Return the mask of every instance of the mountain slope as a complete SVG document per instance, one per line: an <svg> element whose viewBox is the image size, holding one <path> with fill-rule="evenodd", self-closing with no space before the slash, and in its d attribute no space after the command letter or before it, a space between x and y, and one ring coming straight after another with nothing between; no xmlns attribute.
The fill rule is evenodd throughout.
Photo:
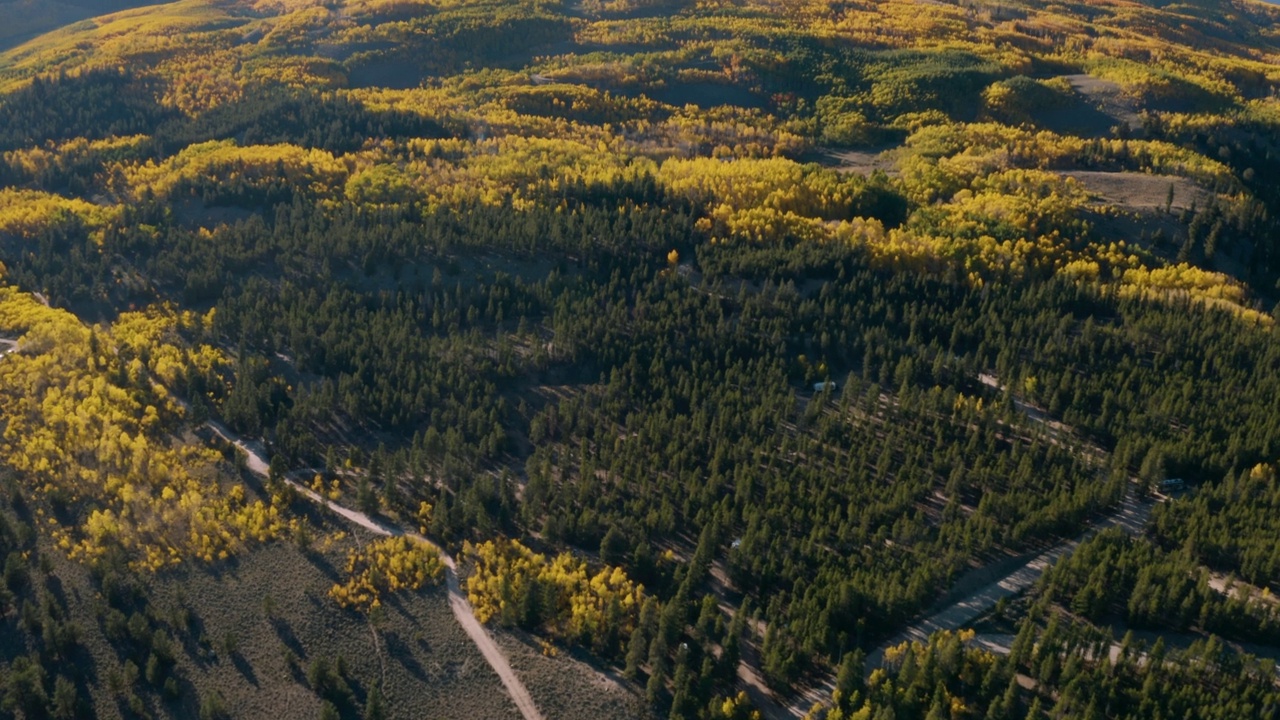
<svg viewBox="0 0 1280 720"><path fill-rule="evenodd" d="M101 15L148 5L159 4L159 1L101 0L6 0L0 3L0 17L5 19L0 35L0 51L5 51L47 32Z"/></svg>
<svg viewBox="0 0 1280 720"><path fill-rule="evenodd" d="M1270 641L1280 620L1273 495L1280 444L1280 186L1279 11L1254 2L689 2L496 0L182 0L79 22L0 54L0 339L0 462L9 479L0 543L4 567L1 715L245 715L279 702L305 716L493 716L520 712L502 689L523 687L544 717L799 717L816 701L837 717L1132 717L1264 712L1277 698L1243 643ZM998 656L956 633L885 647L957 594L1043 554L1058 560L1041 581L968 623L1019 639ZM462 592L513 670L498 683L443 610L446 576ZM1161 500L1132 538L1101 532L1061 559L1057 550L1117 513L1133 489ZM308 497L434 544L360 534L323 516ZM1115 636L1132 627L1184 646L1166 664L1101 660L1161 653ZM263 450L251 468L207 429L211 419ZM177 616L181 589L202 589L187 606L213 630ZM1208 699L1229 685L1234 705Z"/></svg>

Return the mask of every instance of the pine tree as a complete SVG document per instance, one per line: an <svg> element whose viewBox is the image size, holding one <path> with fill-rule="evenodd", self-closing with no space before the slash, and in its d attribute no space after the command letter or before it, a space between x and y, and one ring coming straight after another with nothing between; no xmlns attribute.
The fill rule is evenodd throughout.
<svg viewBox="0 0 1280 720"><path fill-rule="evenodd" d="M836 689L846 701L853 698L855 694L863 689L863 680L865 669L865 656L860 648L845 654L841 662L836 679Z"/></svg>
<svg viewBox="0 0 1280 720"><path fill-rule="evenodd" d="M385 720L386 716L386 710L385 705L379 684L374 684L369 693L366 703L364 716L365 720Z"/></svg>
<svg viewBox="0 0 1280 720"><path fill-rule="evenodd" d="M643 625L638 624L632 633L628 644L624 672L624 676L633 681L638 680L641 665L644 661L649 646Z"/></svg>
<svg viewBox="0 0 1280 720"><path fill-rule="evenodd" d="M357 506L363 513L371 515L376 513L379 508L379 497L372 487L368 477L362 477L357 488L356 498Z"/></svg>
<svg viewBox="0 0 1280 720"><path fill-rule="evenodd" d="M646 696L651 704L657 704L665 688L666 676L668 671L667 658L668 649L664 636L659 632L651 642L648 662L650 675L646 688Z"/></svg>

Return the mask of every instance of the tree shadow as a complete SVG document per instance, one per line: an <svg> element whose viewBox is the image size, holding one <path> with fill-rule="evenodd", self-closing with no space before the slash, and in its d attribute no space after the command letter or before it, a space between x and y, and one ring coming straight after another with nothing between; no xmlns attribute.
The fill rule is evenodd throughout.
<svg viewBox="0 0 1280 720"><path fill-rule="evenodd" d="M318 570L334 583L339 583L342 579L342 575L338 570L328 559L318 552L312 551L307 551L304 554Z"/></svg>
<svg viewBox="0 0 1280 720"><path fill-rule="evenodd" d="M294 632L291 626L286 620L279 618L271 619L271 623L277 636L283 644L300 658L305 657L305 651L302 644Z"/></svg>
<svg viewBox="0 0 1280 720"><path fill-rule="evenodd" d="M196 665L202 669L209 667L216 658L207 640L206 628L204 622L194 611L190 611L185 628L181 628L181 632L177 633L185 653Z"/></svg>
<svg viewBox="0 0 1280 720"><path fill-rule="evenodd" d="M405 643L398 633L388 632L383 635L388 655L399 662L413 677L424 682L428 680L425 670L414 655L412 647ZM421 637L418 644L426 651L430 652L430 645Z"/></svg>
<svg viewBox="0 0 1280 720"><path fill-rule="evenodd" d="M261 686L252 666L242 654L238 652L232 652L230 658L231 662L245 679L256 688Z"/></svg>

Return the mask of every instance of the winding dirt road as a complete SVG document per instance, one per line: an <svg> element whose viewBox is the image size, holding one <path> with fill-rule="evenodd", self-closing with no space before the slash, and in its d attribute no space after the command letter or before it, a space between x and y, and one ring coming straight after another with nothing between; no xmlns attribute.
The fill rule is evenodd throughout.
<svg viewBox="0 0 1280 720"><path fill-rule="evenodd" d="M471 605L461 587L454 560L444 549L417 533L379 521L365 514L328 500L292 478L286 477L286 481L307 499L326 508L350 522L378 535L393 537L406 536L436 548L445 566L449 605L456 619L498 676L518 710L526 720L544 720L531 696L511 667L508 659L474 615ZM247 468L256 475L267 477L269 466L261 450L255 443L246 442L218 423L211 421L207 424L213 431L245 452Z"/></svg>
<svg viewBox="0 0 1280 720"><path fill-rule="evenodd" d="M1154 502L1138 499L1130 486L1119 510L1091 527L1075 539L1063 541L1035 557L1003 578L982 588L934 614L912 625L878 647L868 657L866 667L868 673L882 666L886 649L908 641L924 641L935 631L960 629L995 606L1000 599L1020 593L1034 584L1048 567L1083 542L1104 529L1117 526L1132 534L1140 533L1148 518Z"/></svg>
<svg viewBox="0 0 1280 720"><path fill-rule="evenodd" d="M926 641L929 635L940 630L958 630L993 608L999 600L1022 592L1033 585L1049 567L1080 544L1105 529L1118 526L1131 535L1141 534L1155 502L1137 497L1134 483L1127 486L1120 507L1113 513L1090 527L1074 539L1065 540L1034 557L999 580L982 587L932 615L913 624L878 647L867 656L866 673L882 666L886 649L908 641ZM1012 398L1017 409L1034 422L1048 428L1052 437L1058 440L1073 432L1070 427L1054 419L1042 410L1016 396ZM1004 391L1005 387L992 375L982 373L977 377L981 383L995 390Z"/></svg>

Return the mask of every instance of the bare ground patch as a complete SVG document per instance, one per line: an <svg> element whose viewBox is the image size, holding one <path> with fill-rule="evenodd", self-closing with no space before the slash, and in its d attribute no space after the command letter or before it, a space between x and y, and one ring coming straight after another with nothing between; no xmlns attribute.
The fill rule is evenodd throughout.
<svg viewBox="0 0 1280 720"><path fill-rule="evenodd" d="M1139 113L1140 109L1137 101L1125 92L1124 88L1117 83L1085 74L1075 74L1064 76L1071 84L1072 88L1090 102L1099 110L1117 121L1128 125L1131 130L1143 127Z"/></svg>
<svg viewBox="0 0 1280 720"><path fill-rule="evenodd" d="M1141 131L1143 126L1138 102L1116 83L1084 74L1062 75L1070 84L1075 93L1072 101L1061 107L1040 109L1032 112L1031 116L1036 125L1061 134L1069 134L1084 137L1104 137L1112 135L1115 128L1123 128L1132 133Z"/></svg>
<svg viewBox="0 0 1280 720"><path fill-rule="evenodd" d="M1080 181L1091 194L1104 204L1114 205L1146 210L1163 209L1167 201L1170 187L1174 189L1173 209L1189 207L1193 202L1201 207L1213 194L1192 181L1182 177L1129 172L1081 171L1064 171L1063 175Z"/></svg>
<svg viewBox="0 0 1280 720"><path fill-rule="evenodd" d="M830 149L823 152L823 158L824 164L832 165L837 172L869 175L877 171L881 171L891 176L898 175L895 158L892 153L893 147L867 150L842 150Z"/></svg>
<svg viewBox="0 0 1280 720"><path fill-rule="evenodd" d="M646 720L654 717L639 689L621 678L612 669L602 668L594 661L579 653L560 648L556 657L544 656L533 639L518 633L491 631L495 640L508 657L511 665L525 683L545 717L569 720Z"/></svg>
<svg viewBox="0 0 1280 720"><path fill-rule="evenodd" d="M184 658L178 664L197 687L218 687L236 717L310 718L318 716L321 702L285 660L287 651L294 652L303 671L313 659L343 657L361 697L380 679L392 717L413 717L415 708L430 707L434 718L520 718L494 674L453 618L442 586L386 598L386 615L376 634L364 615L340 609L326 594L335 581L330 573L341 570L342 553L327 554L316 563L289 546L279 543L248 554L232 568L211 572L196 570L158 589L156 602L172 602L174 592L181 592L193 607L202 632L218 645L229 635L236 637L236 653L214 659ZM275 610L270 618L263 606L267 597Z"/></svg>
<svg viewBox="0 0 1280 720"><path fill-rule="evenodd" d="M374 626L362 613L340 609L327 592L341 578L347 550L356 543L352 535L327 547L319 538L342 527L315 515L318 549L305 553L289 542L276 542L247 551L230 560L208 566L196 561L142 579L150 611L173 640L179 696L170 701L143 679L134 688L142 697L150 718L197 718L201 699L220 694L231 717L311 720L319 715L322 701L307 685L306 669L316 658L344 662L356 702L363 703L374 684L381 682L391 719L421 718L426 707L431 718L517 720L521 717L492 670L452 616L443 585L385 597L385 614ZM50 560L54 574L48 584L67 600L68 617L79 626L82 649L75 658L87 679L85 717L115 717L121 714L120 694L111 688L111 678L121 677L126 658L106 636L101 611L105 603L82 564L70 560L46 538L40 538L41 553ZM567 704L576 700L568 689Z"/></svg>

